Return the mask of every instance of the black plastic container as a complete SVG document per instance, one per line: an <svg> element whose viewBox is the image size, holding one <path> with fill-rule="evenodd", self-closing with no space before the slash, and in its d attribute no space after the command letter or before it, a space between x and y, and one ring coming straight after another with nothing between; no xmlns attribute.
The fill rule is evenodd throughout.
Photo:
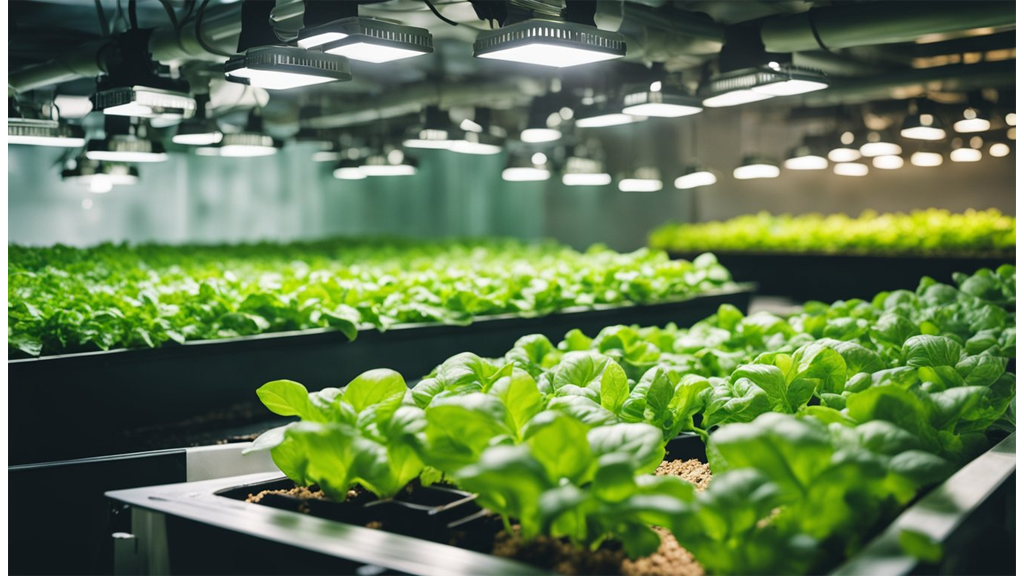
<svg viewBox="0 0 1024 576"><path fill-rule="evenodd" d="M747 286L664 303L569 310L541 317L497 316L480 318L469 326L427 325L397 326L388 331L364 330L350 343L340 331L320 330L272 334L235 339L196 342L147 350L122 350L9 361L9 404L19 408L9 413L11 430L32 430L10 444L10 464L22 464L182 446L180 442L160 446L159 441L172 437L170 429L185 430L192 434L206 427L225 428L267 417L254 392L264 383L276 379L293 379L312 389L343 385L365 370L385 367L397 370L409 380L417 379L454 354L469 351L488 357L503 355L520 336L540 332L556 342L574 327L593 335L605 326L618 324L663 325L672 322L685 327L713 314L725 302L747 310L753 289Z"/></svg>
<svg viewBox="0 0 1024 576"><path fill-rule="evenodd" d="M799 301L816 300L829 302L854 298L869 299L879 292L900 289L915 290L923 276L929 276L941 282L950 283L953 272L972 273L982 268L994 269L1003 264L1015 264L1015 254L970 257L960 256L898 256L798 253L714 252L720 263L730 271L737 282L757 282L759 294L786 297ZM682 252L670 254L672 258L691 259L700 253Z"/></svg>

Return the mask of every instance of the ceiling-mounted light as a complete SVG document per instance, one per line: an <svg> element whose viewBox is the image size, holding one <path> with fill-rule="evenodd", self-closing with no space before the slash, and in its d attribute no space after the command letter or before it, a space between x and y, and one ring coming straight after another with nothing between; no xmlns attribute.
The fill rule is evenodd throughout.
<svg viewBox="0 0 1024 576"><path fill-rule="evenodd" d="M384 63L429 54L434 51L432 35L425 29L377 20L373 18L353 16L302 29L298 33L297 43L300 48L307 49L317 48L328 54L342 56L350 59L373 63ZM345 2L337 2L333 4L348 4Z"/></svg>
<svg viewBox="0 0 1024 576"><path fill-rule="evenodd" d="M538 181L545 181L549 179L551 174L551 166L546 155L540 152L531 153L515 152L508 155L506 166L502 172L502 179L511 182Z"/></svg>
<svg viewBox="0 0 1024 576"><path fill-rule="evenodd" d="M828 160L822 154L818 147L813 145L814 138L806 138L803 144L792 149L783 164L784 167L789 170L822 170L828 168Z"/></svg>
<svg viewBox="0 0 1024 576"><path fill-rule="evenodd" d="M859 151L863 157L871 158L884 155L889 156L897 156L902 154L902 147L880 132L876 131L870 131L865 138L866 142L860 146Z"/></svg>
<svg viewBox="0 0 1024 576"><path fill-rule="evenodd" d="M834 162L852 162L860 159L861 155L859 147L855 146L855 141L856 137L852 131L846 131L841 134L838 143L828 152L828 159Z"/></svg>
<svg viewBox="0 0 1024 576"><path fill-rule="evenodd" d="M209 101L209 94L197 94L196 99L196 109L195 116L178 124L176 131L172 138L172 142L183 145L200 146L208 146L219 143L223 136L215 120L207 116L207 105Z"/></svg>
<svg viewBox="0 0 1024 576"><path fill-rule="evenodd" d="M1001 142L995 142L990 146L989 150L989 154L993 157L999 158L1007 156L1010 154L1011 150L1008 144Z"/></svg>
<svg viewBox="0 0 1024 576"><path fill-rule="evenodd" d="M423 109L423 121L421 125L411 128L402 145L408 148L433 149L451 149L454 144L454 136L457 128L451 123L447 112L443 111L436 105L430 105Z"/></svg>
<svg viewBox="0 0 1024 576"><path fill-rule="evenodd" d="M927 140L940 140L945 138L946 134L942 120L935 114L925 111L919 110L919 106L916 101L912 101L908 113L903 122L900 133L902 137L910 139Z"/></svg>
<svg viewBox="0 0 1024 576"><path fill-rule="evenodd" d="M333 171L334 178L342 180L360 180L364 179L368 176L361 168L362 163L356 159L347 158L340 160Z"/></svg>
<svg viewBox="0 0 1024 576"><path fill-rule="evenodd" d="M684 171L682 175L677 178L674 183L675 188L680 189L690 189L714 185L717 181L717 176L713 171L699 165L689 165Z"/></svg>
<svg viewBox="0 0 1024 576"><path fill-rule="evenodd" d="M464 119L460 125L458 134L450 150L457 153L476 155L492 155L502 152L507 134L504 129L491 123L491 109L478 107L474 111L474 120Z"/></svg>
<svg viewBox="0 0 1024 576"><path fill-rule="evenodd" d="M149 163L166 161L168 157L161 142L148 136L147 126L127 117L107 116L105 123L105 137L101 139L93 139L86 142L85 156L91 160L109 162Z"/></svg>
<svg viewBox="0 0 1024 576"><path fill-rule="evenodd" d="M312 162L334 162L339 161L342 157L339 149L335 144L329 148L314 151L311 155Z"/></svg>
<svg viewBox="0 0 1024 576"><path fill-rule="evenodd" d="M612 183L612 177L606 170L603 162L598 159L579 155L586 152L578 152L567 159L562 179L562 183L567 186L604 186Z"/></svg>
<svg viewBox="0 0 1024 576"><path fill-rule="evenodd" d="M837 175L844 176L860 177L865 176L869 173L869 167L865 164L857 162L842 162L833 165L833 173Z"/></svg>
<svg viewBox="0 0 1024 576"><path fill-rule="evenodd" d="M413 159L406 156L400 149L394 148L368 156L360 163L360 170L367 176L411 176L417 173L417 162Z"/></svg>
<svg viewBox="0 0 1024 576"><path fill-rule="evenodd" d="M902 168L904 165L904 161L902 157L897 155L884 155L880 156L876 156L872 158L872 166L879 169L888 170L892 170Z"/></svg>
<svg viewBox="0 0 1024 576"><path fill-rule="evenodd" d="M773 161L765 158L754 156L746 156L740 165L732 172L735 179L743 180L769 178L775 178L779 176L780 170L777 164Z"/></svg>
<svg viewBox="0 0 1024 576"><path fill-rule="evenodd" d="M520 141L527 143L544 143L558 140L562 137L562 133L558 128L562 120L557 108L549 99L541 98L534 98L529 108L526 126L520 134Z"/></svg>
<svg viewBox="0 0 1024 576"><path fill-rule="evenodd" d="M953 130L960 133L971 133L988 131L991 127L991 123L986 113L977 108L969 107L962 112L962 117L953 123Z"/></svg>
<svg viewBox="0 0 1024 576"><path fill-rule="evenodd" d="M42 118L37 109L27 113L12 97L9 101L8 132L8 144L47 146L70 148L83 146L85 142L84 131L80 126L68 124L59 119L55 106L50 105L50 118Z"/></svg>
<svg viewBox="0 0 1024 576"><path fill-rule="evenodd" d="M198 146L193 149L194 153L199 156L212 157L220 157L220 144L214 144L212 145L202 146Z"/></svg>
<svg viewBox="0 0 1024 576"><path fill-rule="evenodd" d="M605 31L584 23L534 19L530 19L478 34L473 46L473 57L500 60L560 68L568 67L621 58L625 56L626 46L623 36L617 33Z"/></svg>
<svg viewBox="0 0 1024 576"><path fill-rule="evenodd" d="M592 104L581 108L579 112L575 114L576 118L575 125L581 128L597 128L621 125L646 120L644 116L629 114L622 112L618 106L612 106L606 101L600 104Z"/></svg>
<svg viewBox="0 0 1024 576"><path fill-rule="evenodd" d="M259 109L253 109L250 113L245 127L241 132L225 133L219 147L219 155L223 157L262 157L276 154L282 144L264 132L262 118Z"/></svg>
<svg viewBox="0 0 1024 576"><path fill-rule="evenodd" d="M338 81L347 81L352 79L348 60L343 57L318 51L308 51L300 47L283 45L271 23L275 0L243 0L241 10L241 27L235 56L231 57L224 66L225 76L229 81L270 90L283 90ZM348 4L343 2L321 2L325 4ZM306 8L313 4L321 4L309 2Z"/></svg>
<svg viewBox="0 0 1024 576"><path fill-rule="evenodd" d="M937 152L923 151L916 151L911 156L911 164L921 167L933 167L941 165L943 162L943 155Z"/></svg>
<svg viewBox="0 0 1024 576"><path fill-rule="evenodd" d="M122 164L115 164L99 162L80 156L68 164L61 172L61 180L88 187L91 192L98 193L107 193L116 185L135 185L139 179L139 174L136 168Z"/></svg>
<svg viewBox="0 0 1024 576"><path fill-rule="evenodd" d="M950 160L954 162L976 162L981 160L983 155L980 149L983 144L981 137L976 136L967 141L960 138L955 138L952 143L952 150L950 153Z"/></svg>
<svg viewBox="0 0 1024 576"><path fill-rule="evenodd" d="M622 112L626 114L650 117L681 117L696 114L703 110L699 99L678 88L663 85L660 80L652 83L648 89L629 93L624 96Z"/></svg>
<svg viewBox="0 0 1024 576"><path fill-rule="evenodd" d="M188 82L171 78L164 67L152 59L149 49L149 32L134 27L116 37L121 59L109 68L109 74L101 77L97 82L97 92L90 98L93 111L101 111L106 115L138 117L166 121L172 121L190 118L194 115L197 106L194 98L190 96Z"/></svg>
<svg viewBox="0 0 1024 576"><path fill-rule="evenodd" d="M654 192L659 191L663 188L663 184L659 170L654 167L642 167L635 170L626 177L620 179L618 186L620 191L625 192Z"/></svg>

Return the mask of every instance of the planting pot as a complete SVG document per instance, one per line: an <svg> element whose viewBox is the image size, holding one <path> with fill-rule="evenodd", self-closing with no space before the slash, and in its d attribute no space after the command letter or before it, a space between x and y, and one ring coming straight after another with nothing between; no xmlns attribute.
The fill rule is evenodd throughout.
<svg viewBox="0 0 1024 576"><path fill-rule="evenodd" d="M365 328L351 343L341 332L323 329L189 343L155 349L121 350L9 361L9 403L20 407L9 414L11 429L32 429L36 432L11 445L10 463L22 464L183 446L167 429L174 428L195 435L210 427L221 429L266 420L266 411L259 403L254 390L267 381L285 378L298 381L312 389L343 385L366 370L388 366L411 380L423 376L446 358L466 350L488 358L505 354L522 335L540 333L557 342L574 327L593 335L606 326L620 324L688 326L715 313L720 305L728 303L746 311L753 287L745 286L663 303L574 309L532 318L510 315L481 317L469 326L431 324L396 326L385 332ZM49 425L41 428L35 424L44 421Z"/></svg>

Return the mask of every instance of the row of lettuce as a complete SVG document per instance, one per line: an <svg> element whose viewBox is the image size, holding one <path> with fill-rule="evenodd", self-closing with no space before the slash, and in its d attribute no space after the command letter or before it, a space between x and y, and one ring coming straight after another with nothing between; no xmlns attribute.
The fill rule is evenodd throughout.
<svg viewBox="0 0 1024 576"><path fill-rule="evenodd" d="M479 502L502 517L508 527L516 521L524 538L551 534L594 549L609 538L618 541L632 558L654 553L661 541L651 526L665 527L712 573L803 573L822 569L856 550L879 522L889 520L924 488L939 482L987 447L992 429L1015 430L1015 376L1005 370L1015 351L1015 267L956 276L957 288L925 278L917 290L881 293L873 300L807 304L802 312L786 319L763 312L748 316L728 305L690 329L612 326L592 338L574 330L555 346L541 335L523 336L503 358L485 359L467 352L448 359L410 390L400 374L384 369L367 372L343 387L311 392L293 381L272 381L258 390L259 397L273 413L302 419L261 435L251 450L269 450L278 467L297 484L318 486L340 500L355 483L386 499L417 477L427 483L443 478L479 495ZM704 438L714 481L700 494L680 478L650 475L663 459L667 442L689 430Z"/></svg>
<svg viewBox="0 0 1024 576"><path fill-rule="evenodd" d="M665 253L644 249L624 255L596 245L584 253L553 243L530 244L509 240L444 241L428 242L376 239L338 239L305 243L216 246L104 245L91 248L9 246L9 353L14 357L121 348L149 348L187 341L237 337L262 333L332 327L355 339L358 329L371 326L383 330L397 323L469 323L474 317L499 314L542 315L567 308L670 300L732 285L730 275L710 254L691 262L669 260Z"/></svg>
<svg viewBox="0 0 1024 576"><path fill-rule="evenodd" d="M981 211L969 210L961 214L939 209L927 209L904 214L867 211L855 218L842 214L772 215L766 212L741 216L726 221L684 224L667 224L652 232L648 242L652 248L674 252L745 252L873 254L917 254L940 255L973 254L1006 255L1015 252L1016 218L993 209Z"/></svg>

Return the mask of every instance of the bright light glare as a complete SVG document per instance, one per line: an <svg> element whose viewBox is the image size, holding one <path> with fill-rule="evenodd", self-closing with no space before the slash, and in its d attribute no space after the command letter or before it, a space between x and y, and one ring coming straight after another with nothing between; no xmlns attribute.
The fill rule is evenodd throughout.
<svg viewBox="0 0 1024 576"><path fill-rule="evenodd" d="M861 153L859 150L851 148L835 148L828 153L828 159L834 162L851 162L860 159Z"/></svg>
<svg viewBox="0 0 1024 576"><path fill-rule="evenodd" d="M101 174L95 174L89 180L89 191L95 193L109 193L113 188L113 183L111 179Z"/></svg>
<svg viewBox="0 0 1024 576"><path fill-rule="evenodd" d="M207 146L218 143L223 139L223 134L219 132L209 132L207 133L176 134L172 137L172 141L177 144L199 146Z"/></svg>
<svg viewBox="0 0 1024 576"><path fill-rule="evenodd" d="M703 106L712 108L734 106L769 99L774 95L757 92L750 90L737 90L703 99Z"/></svg>
<svg viewBox="0 0 1024 576"><path fill-rule="evenodd" d="M677 189L690 189L700 187L713 185L717 182L717 178L712 172L706 171L699 171L679 177L675 180L674 184Z"/></svg>
<svg viewBox="0 0 1024 576"><path fill-rule="evenodd" d="M689 116L700 112L704 109L700 107L663 103L646 103L623 107L624 114L651 117L664 117L671 118Z"/></svg>
<svg viewBox="0 0 1024 576"><path fill-rule="evenodd" d="M941 154L932 152L919 152L912 153L911 159L911 163L916 166L923 167L932 167L941 165L943 162L943 157Z"/></svg>
<svg viewBox="0 0 1024 576"><path fill-rule="evenodd" d="M784 163L784 167L789 170L822 170L828 168L828 160L823 157L815 155L806 155L787 159Z"/></svg>
<svg viewBox="0 0 1024 576"><path fill-rule="evenodd" d="M339 160L341 158L341 154L335 151L327 150L320 150L312 153L311 158L314 162L330 162Z"/></svg>
<svg viewBox="0 0 1024 576"><path fill-rule="evenodd" d="M235 145L226 145L219 148L219 155L225 157L260 157L273 155L277 153L277 148L272 146Z"/></svg>
<svg viewBox="0 0 1024 576"><path fill-rule="evenodd" d="M226 73L229 75L241 78L248 78L250 86L271 90L284 90L330 82L334 81L334 78L316 75L269 70L259 70L247 68L241 68Z"/></svg>
<svg viewBox="0 0 1024 576"><path fill-rule="evenodd" d="M354 167L342 167L334 170L333 173L334 178L342 180L361 180L366 178L367 174L362 169Z"/></svg>
<svg viewBox="0 0 1024 576"><path fill-rule="evenodd" d="M220 152L221 148L218 146L208 146L206 147L199 147L195 149L195 153L200 156L207 156L209 157L220 156Z"/></svg>
<svg viewBox="0 0 1024 576"><path fill-rule="evenodd" d="M910 139L927 140L940 140L946 137L945 129L926 126L917 126L915 127L906 128L901 130L901 135L906 138Z"/></svg>
<svg viewBox="0 0 1024 576"><path fill-rule="evenodd" d="M781 82L777 82L752 88L754 92L771 96L786 96L802 94L824 89L828 87L827 83L805 80L792 79Z"/></svg>
<svg viewBox="0 0 1024 576"><path fill-rule="evenodd" d="M778 177L780 173L780 169L776 166L768 164L751 164L738 167L734 170L733 174L734 178L741 180L753 179L770 178Z"/></svg>
<svg viewBox="0 0 1024 576"><path fill-rule="evenodd" d="M1011 112L1011 113L1006 114L1005 119L1006 124L1009 126L1015 126L1016 124L1016 117L1015 113Z"/></svg>
<svg viewBox="0 0 1024 576"><path fill-rule="evenodd" d="M440 149L444 150L452 148L453 142L449 140L419 139L408 139L403 142L403 146L410 148L427 149Z"/></svg>
<svg viewBox="0 0 1024 576"><path fill-rule="evenodd" d="M972 148L959 148L954 150L950 154L950 160L954 162L976 162L982 160L982 151Z"/></svg>
<svg viewBox="0 0 1024 576"><path fill-rule="evenodd" d="M623 113L609 113L603 115L577 119L576 126L583 128L595 128L621 125L644 120L646 118Z"/></svg>
<svg viewBox="0 0 1024 576"><path fill-rule="evenodd" d="M602 186L610 184L613 181L611 175L606 173L578 173L574 174L564 174L562 177L562 183L567 186Z"/></svg>
<svg viewBox="0 0 1024 576"><path fill-rule="evenodd" d="M325 53L343 56L351 59L378 64L404 59L425 54L425 52L363 42L356 42L328 49Z"/></svg>
<svg viewBox="0 0 1024 576"><path fill-rule="evenodd" d="M85 146L85 138L67 137L21 136L9 136L8 140L8 144L28 145L72 148Z"/></svg>
<svg viewBox="0 0 1024 576"><path fill-rule="evenodd" d="M515 182L528 181L544 181L550 179L550 174L549 170L543 168L521 167L511 167L503 170L502 175L502 180Z"/></svg>
<svg viewBox="0 0 1024 576"><path fill-rule="evenodd" d="M968 133L983 132L989 130L991 126L991 124L989 120L982 118L972 118L970 119L963 119L956 122L953 125L954 130L959 133Z"/></svg>
<svg viewBox="0 0 1024 576"><path fill-rule="evenodd" d="M297 41L297 45L302 48L307 49L343 39L349 36L348 34L337 32L326 32L303 39Z"/></svg>
<svg viewBox="0 0 1024 576"><path fill-rule="evenodd" d="M459 140L452 145L451 150L456 153L482 155L491 155L501 153L502 147L497 145Z"/></svg>
<svg viewBox="0 0 1024 576"><path fill-rule="evenodd" d="M479 54L479 58L493 59L560 68L568 67L621 58L619 55L579 48L541 42L536 42L530 44L512 47L483 54Z"/></svg>
<svg viewBox="0 0 1024 576"><path fill-rule="evenodd" d="M168 157L166 153L159 153L130 151L92 150L86 152L86 157L92 160L116 162L141 163L149 163L166 161Z"/></svg>
<svg viewBox="0 0 1024 576"><path fill-rule="evenodd" d="M842 176L853 176L858 177L868 175L869 169L866 164L851 162L853 163L836 163L833 167L834 174Z"/></svg>
<svg viewBox="0 0 1024 576"><path fill-rule="evenodd" d="M654 192L659 191L663 188L662 180L641 178L626 178L619 181L619 190L623 192Z"/></svg>
<svg viewBox="0 0 1024 576"><path fill-rule="evenodd" d="M872 159L872 165L876 168L886 170L892 170L902 168L904 165L904 161L902 157L897 155L885 155L881 156L877 156Z"/></svg>
<svg viewBox="0 0 1024 576"><path fill-rule="evenodd" d="M991 145L989 151L990 155L994 157L1003 157L1007 156L1010 152L1010 148L1007 144L1003 143L995 143Z"/></svg>
<svg viewBox="0 0 1024 576"><path fill-rule="evenodd" d="M899 144L888 142L870 142L860 146L860 155L870 158L880 156L898 155L902 153L902 149Z"/></svg>
<svg viewBox="0 0 1024 576"><path fill-rule="evenodd" d="M523 130L521 133L520 138L522 142L531 143L539 143L555 141L561 138L562 134L559 130L550 128L529 128Z"/></svg>
<svg viewBox="0 0 1024 576"><path fill-rule="evenodd" d="M415 175L417 171L415 167L411 165L401 164L396 165L365 165L360 167L360 171L367 176L406 176Z"/></svg>

